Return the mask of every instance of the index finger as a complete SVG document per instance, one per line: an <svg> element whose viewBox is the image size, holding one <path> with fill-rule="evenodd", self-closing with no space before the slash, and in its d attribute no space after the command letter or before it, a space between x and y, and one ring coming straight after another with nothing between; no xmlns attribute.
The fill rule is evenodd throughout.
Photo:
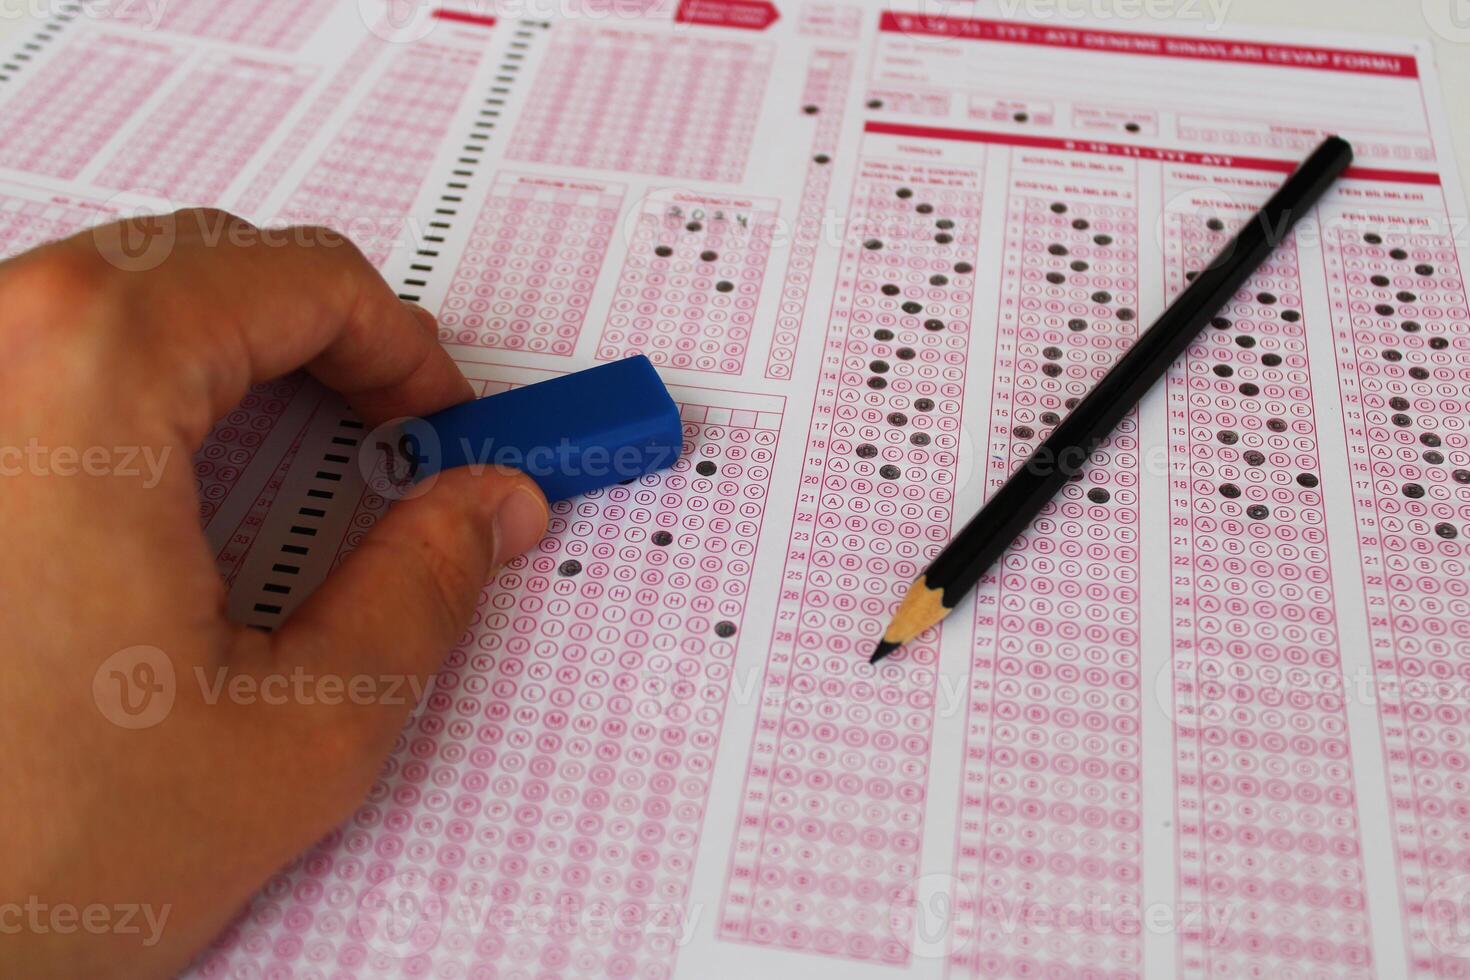
<svg viewBox="0 0 1470 980"><path fill-rule="evenodd" d="M324 384L340 393L369 426L395 417L424 415L474 396L471 387L436 338L432 317L403 303L365 256L343 236L326 228L262 229L220 210L194 209L155 218L133 219L77 236L67 245L92 249L107 259L113 242L138 233L174 235L171 251L156 268L138 272L115 271L142 322L125 324L134 334L125 349L166 400L165 410L195 446L213 424L243 398L251 384L304 368Z"/></svg>

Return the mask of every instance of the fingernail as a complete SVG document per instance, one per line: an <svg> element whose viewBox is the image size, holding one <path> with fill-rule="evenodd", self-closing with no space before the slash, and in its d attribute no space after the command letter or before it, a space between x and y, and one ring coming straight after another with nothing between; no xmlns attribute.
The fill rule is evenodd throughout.
<svg viewBox="0 0 1470 980"><path fill-rule="evenodd" d="M533 548L545 533L549 516L548 506L538 491L520 485L503 500L494 520L497 567Z"/></svg>

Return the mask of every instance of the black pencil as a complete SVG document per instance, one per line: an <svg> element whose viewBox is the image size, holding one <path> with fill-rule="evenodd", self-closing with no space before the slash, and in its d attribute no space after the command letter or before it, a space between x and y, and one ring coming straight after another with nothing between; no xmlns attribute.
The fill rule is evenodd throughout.
<svg viewBox="0 0 1470 980"><path fill-rule="evenodd" d="M1354 151L1342 138L1330 137L1295 171L1268 202L1059 425L913 583L872 656L874 664L943 619L957 606L1018 536L1068 481L1081 473L1088 458L1130 410L1165 372L1351 164Z"/></svg>

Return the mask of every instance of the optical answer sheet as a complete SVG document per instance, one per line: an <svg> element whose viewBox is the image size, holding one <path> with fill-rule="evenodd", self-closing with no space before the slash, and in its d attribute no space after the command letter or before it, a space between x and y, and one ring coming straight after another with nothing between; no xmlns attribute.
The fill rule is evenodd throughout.
<svg viewBox="0 0 1470 980"><path fill-rule="evenodd" d="M64 10L0 66L0 246L7 254L139 208L213 203L261 222L326 222L355 237L400 293L438 313L444 342L483 394L643 351L657 363L682 409L689 451L673 470L556 506L548 539L500 573L358 812L273 878L191 970L198 977L1432 977L1470 976L1470 576L1470 312L1463 271L1466 210L1427 46L1380 39L1149 34L845 4L710 0L586 9L557 21L514 19L491 7L423 9L400 21L365 4L176 1L158 19L127 3ZM875 669L866 656L909 582L1324 134L1352 138L1359 164L1277 252L949 622ZM361 539L389 504L375 437L315 385L295 376L257 386L195 457L201 516L238 621L273 629Z"/></svg>

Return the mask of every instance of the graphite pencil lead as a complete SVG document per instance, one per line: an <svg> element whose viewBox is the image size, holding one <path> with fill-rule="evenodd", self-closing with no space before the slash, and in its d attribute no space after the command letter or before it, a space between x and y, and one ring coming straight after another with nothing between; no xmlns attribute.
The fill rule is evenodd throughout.
<svg viewBox="0 0 1470 980"><path fill-rule="evenodd" d="M877 645L870 659L870 664L877 664L899 648L901 644L891 643L886 640L882 640Z"/></svg>

